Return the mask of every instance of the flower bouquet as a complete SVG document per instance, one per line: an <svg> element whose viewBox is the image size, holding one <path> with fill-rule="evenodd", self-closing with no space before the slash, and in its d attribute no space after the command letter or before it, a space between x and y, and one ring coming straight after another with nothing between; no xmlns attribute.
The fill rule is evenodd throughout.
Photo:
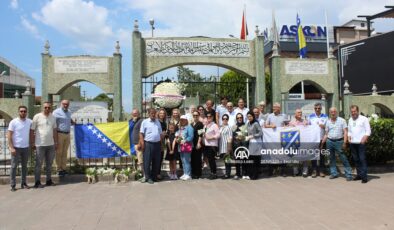
<svg viewBox="0 0 394 230"><path fill-rule="evenodd" d="M87 168L85 171L85 172L87 179L87 183L91 184L92 183L96 183L97 179L96 181L97 176L97 172L96 168Z"/></svg>
<svg viewBox="0 0 394 230"><path fill-rule="evenodd" d="M248 135L246 126L244 125L240 127L239 128L240 131L236 132L237 136L236 138L241 141L244 141L245 140L247 135Z"/></svg>
<svg viewBox="0 0 394 230"><path fill-rule="evenodd" d="M114 177L115 183L119 183L120 182L124 183L128 181L131 173L132 173L133 170L129 168L125 168L127 169L117 170L116 169L115 179Z"/></svg>
<svg viewBox="0 0 394 230"><path fill-rule="evenodd" d="M116 172L115 169L107 168L100 168L97 170L98 180L101 181L106 181L110 182L113 181L114 176Z"/></svg>

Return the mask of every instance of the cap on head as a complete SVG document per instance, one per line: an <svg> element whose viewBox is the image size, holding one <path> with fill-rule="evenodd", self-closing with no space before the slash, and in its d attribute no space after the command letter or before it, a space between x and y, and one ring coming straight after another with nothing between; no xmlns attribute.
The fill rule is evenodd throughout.
<svg viewBox="0 0 394 230"><path fill-rule="evenodd" d="M184 119L187 120L188 119L186 115L182 115L180 118L180 119Z"/></svg>

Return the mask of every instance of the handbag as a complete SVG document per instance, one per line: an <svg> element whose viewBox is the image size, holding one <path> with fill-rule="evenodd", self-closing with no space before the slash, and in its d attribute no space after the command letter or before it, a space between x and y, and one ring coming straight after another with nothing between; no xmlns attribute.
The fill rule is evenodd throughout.
<svg viewBox="0 0 394 230"><path fill-rule="evenodd" d="M192 146L191 142L186 142L183 144L181 144L180 149L181 147L181 152L192 152Z"/></svg>
<svg viewBox="0 0 394 230"><path fill-rule="evenodd" d="M192 152L192 143L190 142L185 142L185 143L180 145L180 148L181 152L185 152L189 153ZM182 129L180 132L180 136L182 131Z"/></svg>

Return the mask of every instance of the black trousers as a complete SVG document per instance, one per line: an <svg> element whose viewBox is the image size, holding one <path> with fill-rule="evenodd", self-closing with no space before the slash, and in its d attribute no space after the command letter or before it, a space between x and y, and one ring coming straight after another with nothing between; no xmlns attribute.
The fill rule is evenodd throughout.
<svg viewBox="0 0 394 230"><path fill-rule="evenodd" d="M144 167L145 179L148 179L157 180L157 176L160 168L161 148L161 142L151 142L145 141L145 146L143 156Z"/></svg>
<svg viewBox="0 0 394 230"><path fill-rule="evenodd" d="M216 174L217 169L216 164L215 158L216 154L216 147L212 146L205 146L204 151L204 155L208 158L209 164L210 169L212 174Z"/></svg>
<svg viewBox="0 0 394 230"><path fill-rule="evenodd" d="M260 166L261 164L261 155L250 155L249 157L249 161L253 161L248 163L248 171L247 169L250 179L254 180L258 179Z"/></svg>
<svg viewBox="0 0 394 230"><path fill-rule="evenodd" d="M201 177L202 173L202 149L197 149L194 147L191 154L191 168L192 176L197 177Z"/></svg>

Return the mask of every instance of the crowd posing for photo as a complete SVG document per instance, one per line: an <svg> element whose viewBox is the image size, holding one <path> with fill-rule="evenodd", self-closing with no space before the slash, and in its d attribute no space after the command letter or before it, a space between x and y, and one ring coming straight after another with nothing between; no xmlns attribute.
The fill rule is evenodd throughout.
<svg viewBox="0 0 394 230"><path fill-rule="evenodd" d="M140 182L152 184L163 179L161 170L164 159L169 163L168 177L172 180L187 180L198 179L202 177L202 169L208 166L210 171L209 179L213 180L218 178L216 160L223 159L225 163L225 170L224 175L219 175L224 179L237 179L255 180L259 178L261 163L261 155L263 132L262 128L270 128L275 129L279 127L316 125L320 127L320 149L325 148L329 150L329 167L330 179L338 178L338 173L336 165L336 156L338 155L345 168L345 176L347 181L360 180L363 184L368 182L366 155L366 144L371 133L369 122L367 118L359 113L359 108L355 105L350 106L351 116L348 122L338 116L338 110L334 107L330 108L328 115L322 113L322 106L319 102L314 105L314 113L305 118L302 113L301 109L296 109L293 120L288 121L287 116L282 113L280 103L273 103L273 113L265 113L265 102L260 102L257 106L250 110L245 106L245 99L239 98L236 106L225 97L221 97L221 104L215 107L212 100L206 101L205 106L190 106L190 112L182 115L179 109L173 109L169 117L165 109L161 108L157 110L152 108L148 110L148 118L142 119L138 109L133 109L132 117L129 121L130 127L131 141L137 154L137 167L144 174ZM44 159L46 166L46 186L54 186L51 175L51 170L54 158L56 162L58 175L63 176L67 174L66 170L67 150L70 144L70 128L74 123L71 118L71 114L68 109L70 102L63 99L60 107L52 112L52 105L48 102L43 102L42 111L34 116L31 121L27 116L27 106L18 106L18 116L10 122L7 134L9 148L11 155L11 191L16 191L16 170L20 162L22 166L21 183L21 189L29 189L26 179L29 148L35 149L35 179L34 188L41 188L45 186L41 184L41 170ZM317 177L325 177L325 156L320 154L320 160L311 160L311 174L309 174L309 161L303 161L301 174L298 164L267 164L268 176L279 174L285 177L289 167L293 168L293 176L299 175ZM242 146L250 152L247 161L231 163L231 159L235 159L234 150ZM353 178L350 165L344 151L349 145L358 174ZM235 167L235 175L230 172Z"/></svg>
<svg viewBox="0 0 394 230"><path fill-rule="evenodd" d="M237 179L255 180L259 178L262 158L260 151L263 147L263 128L290 127L316 125L320 127L320 149L325 148L329 150L329 178L334 179L338 177L336 165L336 155L340 158L345 167L345 176L347 181L360 180L364 183L368 182L367 173L367 165L365 155L365 145L371 132L368 119L359 113L359 109L355 104L350 108L352 116L347 123L343 118L339 117L336 107L329 108L329 115L322 113L322 106L319 102L314 105L315 112L307 117L303 116L301 109L296 109L292 119L288 120L287 116L281 112L281 107L280 103L274 103L272 113L265 113L265 102L261 102L252 109L246 108L244 99L238 99L236 106L225 97L221 97L221 104L215 107L212 100L207 100L205 105L191 106L189 112L182 115L179 109L173 109L168 118L165 109L149 109L147 119L141 119L139 111L134 108L132 115L133 130L132 134L138 161L138 165L144 176L140 181L144 183L153 183L162 180L161 170L163 159L169 162L169 170L168 175L171 180L187 180L198 179L202 177L202 168L209 167L210 172L208 178L213 180L218 178L216 161L220 159L225 161L225 173L219 176L224 179ZM319 160L303 161L299 164L267 164L268 176L276 175L287 176L287 171L292 171L293 176L314 177L326 177L325 156L321 155ZM247 148L249 155L246 161L235 161L234 150L241 146ZM349 144L357 170L357 174L354 178L351 173L351 168L344 152ZM235 174L230 173L235 167Z"/></svg>

